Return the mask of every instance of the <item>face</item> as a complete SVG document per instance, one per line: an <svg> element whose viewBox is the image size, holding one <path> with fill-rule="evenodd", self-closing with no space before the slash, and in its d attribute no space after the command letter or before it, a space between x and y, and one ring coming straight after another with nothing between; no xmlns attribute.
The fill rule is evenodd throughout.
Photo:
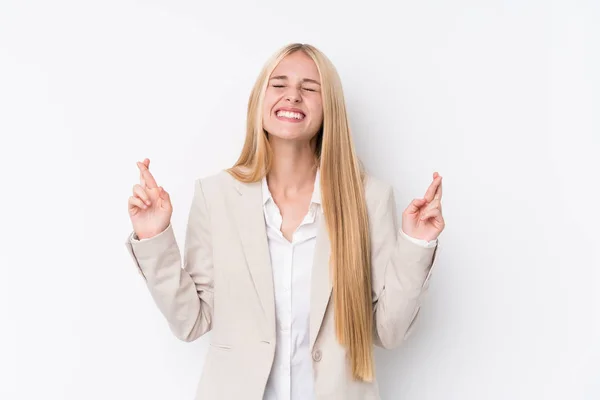
<svg viewBox="0 0 600 400"><path fill-rule="evenodd" d="M271 74L264 97L263 120L263 127L269 134L283 139L296 140L310 140L319 130L323 121L323 112L321 92L321 84L318 70L316 65L312 59L301 50L285 56Z"/></svg>

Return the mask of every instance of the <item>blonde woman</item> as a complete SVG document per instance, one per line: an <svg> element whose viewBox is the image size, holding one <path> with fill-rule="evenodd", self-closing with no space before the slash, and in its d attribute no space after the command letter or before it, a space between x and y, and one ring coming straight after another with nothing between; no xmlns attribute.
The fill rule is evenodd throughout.
<svg viewBox="0 0 600 400"><path fill-rule="evenodd" d="M414 199L403 213L399 227L392 186L365 173L356 155L350 133L341 83L335 68L322 52L308 44L292 44L281 49L266 64L253 87L248 104L246 140L240 156L234 166L217 174L196 180L182 257L170 222L172 206L168 192L158 185L149 170L149 159L137 163L141 182L135 185L128 204L133 231L126 244L155 302L177 338L191 342L211 330L210 344L197 392L197 399L252 399L285 400L335 399L352 400L379 399L373 356L373 345L391 349L401 344L414 327L438 247L437 239L445 225L441 210L442 178L436 172L423 198Z"/></svg>

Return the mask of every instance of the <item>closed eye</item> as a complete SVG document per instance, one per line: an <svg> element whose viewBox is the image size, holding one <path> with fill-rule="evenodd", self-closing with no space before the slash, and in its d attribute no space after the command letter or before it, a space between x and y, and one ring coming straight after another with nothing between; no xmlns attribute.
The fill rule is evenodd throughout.
<svg viewBox="0 0 600 400"><path fill-rule="evenodd" d="M303 90L312 92L316 92L317 90L310 88L302 88ZM276 84L272 85L272 87L278 88L282 88L286 86L284 85L274 85Z"/></svg>

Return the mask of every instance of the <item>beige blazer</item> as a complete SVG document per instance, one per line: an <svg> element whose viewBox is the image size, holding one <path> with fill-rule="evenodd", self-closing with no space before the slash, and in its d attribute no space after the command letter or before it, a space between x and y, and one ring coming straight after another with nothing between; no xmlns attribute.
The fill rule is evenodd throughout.
<svg viewBox="0 0 600 400"><path fill-rule="evenodd" d="M236 180L224 171L195 181L195 190L188 221L182 258L171 226L155 237L142 241L129 237L125 243L146 283L152 297L176 337L184 341L192 341L212 330L209 348L197 390L196 400L231 399L257 400L262 399L273 361L276 342L275 306L272 273L262 205L261 182L246 184ZM387 348L397 347L412 332L423 295L427 289L438 246L426 248L411 242L401 235L392 186L367 175L365 186L372 247L373 305L375 313L375 345ZM331 300L332 286L328 270L330 245L323 217L317 235L311 282L310 347L313 357L316 398L352 400L380 399L377 382L353 382L345 349L336 341L334 321L334 310Z"/></svg>

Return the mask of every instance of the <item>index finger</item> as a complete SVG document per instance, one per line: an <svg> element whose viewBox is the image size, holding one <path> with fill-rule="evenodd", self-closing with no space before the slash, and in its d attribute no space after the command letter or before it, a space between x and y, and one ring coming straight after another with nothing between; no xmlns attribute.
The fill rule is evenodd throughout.
<svg viewBox="0 0 600 400"><path fill-rule="evenodd" d="M141 182L142 186L144 186L148 188L157 188L158 186L154 178L145 164L141 163L138 162L138 167L140 170L141 178Z"/></svg>

